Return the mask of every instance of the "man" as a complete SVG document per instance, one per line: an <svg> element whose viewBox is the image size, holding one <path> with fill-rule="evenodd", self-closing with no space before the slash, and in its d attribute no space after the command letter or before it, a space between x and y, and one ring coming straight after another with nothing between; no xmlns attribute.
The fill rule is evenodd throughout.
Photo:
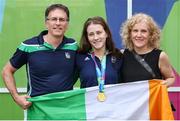
<svg viewBox="0 0 180 121"><path fill-rule="evenodd" d="M2 74L3 79L7 87L15 102L24 109L26 109L32 104L26 100L27 98L40 95L45 94L73 89L73 86L75 82L74 77L75 56L76 52L77 46L76 42L72 39L65 37L64 34L67 29L69 20L69 11L67 7L61 4L53 4L46 9L45 14L45 25L47 30L41 32L40 35L36 36L21 43L14 54L6 65L3 69ZM27 68L28 84L28 95L24 95L22 96L18 94L15 82L14 74L18 69L24 65L25 63Z"/></svg>

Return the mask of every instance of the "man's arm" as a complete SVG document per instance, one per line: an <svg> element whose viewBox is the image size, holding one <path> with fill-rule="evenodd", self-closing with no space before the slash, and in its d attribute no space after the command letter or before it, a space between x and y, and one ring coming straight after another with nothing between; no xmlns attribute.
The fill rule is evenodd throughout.
<svg viewBox="0 0 180 121"><path fill-rule="evenodd" d="M30 98L30 96L25 95L21 96L19 95L17 90L15 81L14 74L15 73L17 69L12 66L10 62L8 62L4 67L2 71L2 76L5 84L10 93L14 100L21 108L26 109L31 105L31 102L26 101L27 98Z"/></svg>

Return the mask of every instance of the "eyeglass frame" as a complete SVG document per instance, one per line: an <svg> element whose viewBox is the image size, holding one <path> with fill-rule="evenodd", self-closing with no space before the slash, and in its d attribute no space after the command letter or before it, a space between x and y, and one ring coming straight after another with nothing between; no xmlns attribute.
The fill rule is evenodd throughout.
<svg viewBox="0 0 180 121"><path fill-rule="evenodd" d="M48 18L47 16L46 20L49 20L53 22L57 22L59 19L59 22L65 23L63 22L69 22L69 19L61 18L54 17Z"/></svg>

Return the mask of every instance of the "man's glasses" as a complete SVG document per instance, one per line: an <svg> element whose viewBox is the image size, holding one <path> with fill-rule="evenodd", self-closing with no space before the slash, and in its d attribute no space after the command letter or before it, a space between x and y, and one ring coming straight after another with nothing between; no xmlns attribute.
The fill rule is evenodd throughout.
<svg viewBox="0 0 180 121"><path fill-rule="evenodd" d="M59 19L59 22L64 23L68 21L68 19L63 18L59 18L53 17L51 18L46 18L46 20L48 20L54 23L58 21Z"/></svg>

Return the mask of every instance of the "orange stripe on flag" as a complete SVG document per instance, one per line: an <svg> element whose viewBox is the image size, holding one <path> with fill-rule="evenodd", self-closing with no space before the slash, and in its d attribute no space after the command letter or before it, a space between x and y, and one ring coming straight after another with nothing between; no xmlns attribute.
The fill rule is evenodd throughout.
<svg viewBox="0 0 180 121"><path fill-rule="evenodd" d="M172 111L170 104L169 98L168 95L167 87L166 86L161 84L162 81L160 80L150 80L149 83L150 96L149 97L149 108L150 116L150 120L174 120L173 114Z"/></svg>

